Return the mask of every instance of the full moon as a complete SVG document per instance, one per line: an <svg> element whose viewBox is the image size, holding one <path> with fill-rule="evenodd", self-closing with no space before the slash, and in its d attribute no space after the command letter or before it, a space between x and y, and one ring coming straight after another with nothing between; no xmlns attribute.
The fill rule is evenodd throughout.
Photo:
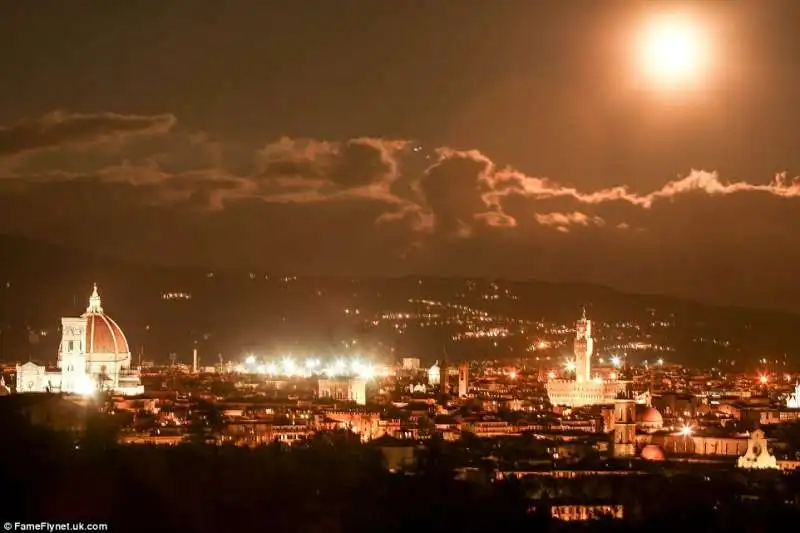
<svg viewBox="0 0 800 533"><path fill-rule="evenodd" d="M686 18L678 15L660 16L652 21L643 30L640 47L642 67L652 82L659 85L680 86L695 82L706 66L707 54L707 45L703 34L696 25Z"/></svg>

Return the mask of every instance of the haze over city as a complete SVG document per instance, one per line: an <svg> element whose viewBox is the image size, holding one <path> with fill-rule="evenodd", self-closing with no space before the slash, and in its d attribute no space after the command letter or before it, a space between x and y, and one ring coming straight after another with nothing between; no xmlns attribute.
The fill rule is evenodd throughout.
<svg viewBox="0 0 800 533"><path fill-rule="evenodd" d="M798 152L795 141L800 111L790 103L798 80L797 41L786 37L800 13L797 2L775 1L771 10L756 2L491 2L364 3L258 2L70 3L4 2L0 19L0 176L0 230L148 263L261 268L301 274L393 275L404 274L467 275L600 283L628 291L682 295L706 301L797 310L797 281L789 266L798 260L793 228L798 225ZM645 57L648 25L665 16L685 19L693 48ZM696 59L682 65L680 52Z"/></svg>

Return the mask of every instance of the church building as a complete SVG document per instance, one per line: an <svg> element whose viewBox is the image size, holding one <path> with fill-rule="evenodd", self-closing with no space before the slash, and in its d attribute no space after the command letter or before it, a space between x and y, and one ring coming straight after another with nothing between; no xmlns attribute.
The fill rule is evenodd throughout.
<svg viewBox="0 0 800 533"><path fill-rule="evenodd" d="M113 319L104 313L96 284L85 313L77 318L68 317L62 318L62 337L59 349L57 370L49 371L46 367L30 362L16 366L16 392L49 392L79 394L90 394L97 390L105 390L124 395L138 395L144 392L138 372L131 369L131 356L128 343L121 329Z"/></svg>

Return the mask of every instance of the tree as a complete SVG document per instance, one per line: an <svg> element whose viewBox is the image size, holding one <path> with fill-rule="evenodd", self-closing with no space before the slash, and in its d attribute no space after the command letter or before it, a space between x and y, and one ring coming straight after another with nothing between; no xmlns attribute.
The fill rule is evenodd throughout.
<svg viewBox="0 0 800 533"><path fill-rule="evenodd" d="M210 391L212 395L219 396L228 396L236 392L236 388L234 383L226 381L214 381L210 386Z"/></svg>
<svg viewBox="0 0 800 533"><path fill-rule="evenodd" d="M433 421L427 416L420 416L417 422L418 427L421 435L430 435L433 431L435 429L435 425Z"/></svg>
<svg viewBox="0 0 800 533"><path fill-rule="evenodd" d="M94 412L87 415L85 431L82 440L83 447L90 450L104 450L117 444L121 428L119 420L112 415L101 412Z"/></svg>

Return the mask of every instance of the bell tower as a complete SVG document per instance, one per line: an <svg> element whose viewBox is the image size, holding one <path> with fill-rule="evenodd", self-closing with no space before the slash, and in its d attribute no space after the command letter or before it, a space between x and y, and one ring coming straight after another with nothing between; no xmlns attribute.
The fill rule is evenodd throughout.
<svg viewBox="0 0 800 533"><path fill-rule="evenodd" d="M62 318L62 337L58 357L58 365L62 372L61 392L75 392L85 378L86 372L85 340L86 336L86 320L82 318Z"/></svg>
<svg viewBox="0 0 800 533"><path fill-rule="evenodd" d="M468 395L469 368L469 364L466 360L459 365L458 372L458 396L461 398L466 398Z"/></svg>
<svg viewBox="0 0 800 533"><path fill-rule="evenodd" d="M612 452L614 457L633 457L636 451L635 434L636 436L635 414L636 404L635 400L627 395L615 400L614 407L613 447Z"/></svg>
<svg viewBox="0 0 800 533"><path fill-rule="evenodd" d="M86 320L82 318L62 318L62 325L61 329L62 335L58 356L58 368L64 368L66 361L75 361L75 358L83 358L85 367L86 329Z"/></svg>

